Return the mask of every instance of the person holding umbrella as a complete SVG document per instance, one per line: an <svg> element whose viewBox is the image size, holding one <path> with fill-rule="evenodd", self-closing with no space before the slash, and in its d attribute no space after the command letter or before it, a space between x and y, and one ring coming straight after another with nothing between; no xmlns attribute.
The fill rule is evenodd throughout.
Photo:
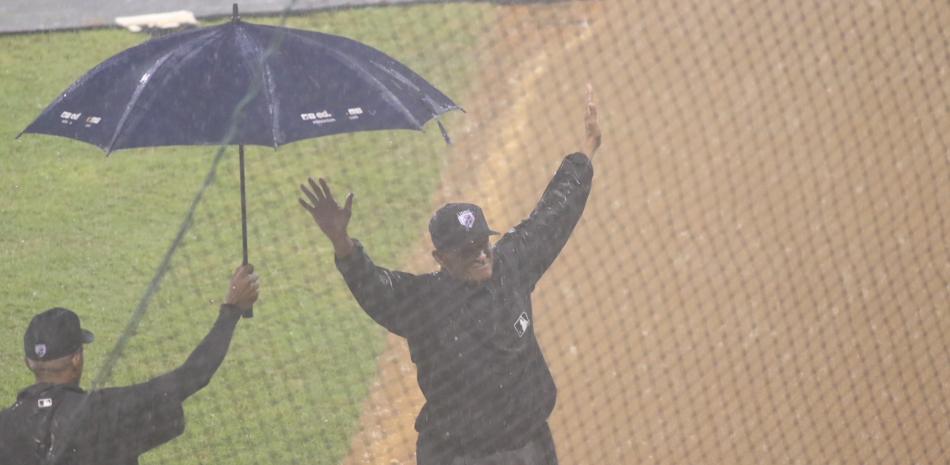
<svg viewBox="0 0 950 465"><path fill-rule="evenodd" d="M252 265L242 265L235 272L216 321L208 334L179 368L141 384L86 392L79 387L84 365L83 345L92 342L94 335L81 327L79 317L69 309L53 308L36 315L30 323L24 337L25 363L34 374L36 383L20 392L15 403L0 414L0 462L22 465L136 465L141 454L173 439L184 431L185 421L182 402L207 384L226 356L233 333L242 313L252 307L258 297L259 279Z"/></svg>
<svg viewBox="0 0 950 465"><path fill-rule="evenodd" d="M340 208L325 180L310 179L299 202L334 246L336 266L362 309L388 330L407 339L412 359L417 367L417 379L426 402L416 420L418 465L486 465L495 464L550 465L558 463L555 447L547 421L556 401L556 386L534 334L534 316L529 295L568 240L583 211L592 186L593 170L591 159L601 144L601 133L591 90L588 86L585 153L567 155L530 216L492 245L490 236L498 234L490 228L479 206L467 203L449 203L435 212L428 226L435 250L431 253L442 269L422 276L383 268L372 261L361 243L347 235L347 229L352 213L353 193Z"/></svg>

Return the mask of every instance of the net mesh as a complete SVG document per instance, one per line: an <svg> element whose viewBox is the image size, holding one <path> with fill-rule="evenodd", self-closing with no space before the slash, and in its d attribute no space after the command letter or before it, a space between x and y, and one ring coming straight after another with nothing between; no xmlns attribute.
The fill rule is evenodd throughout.
<svg viewBox="0 0 950 465"><path fill-rule="evenodd" d="M210 385L185 404L189 428L183 437L142 457L142 463L415 463L414 419L423 403L405 341L384 331L359 309L333 265L332 247L296 202L306 176L326 176L337 193L356 192L351 231L380 266L420 273L436 270L426 229L430 212L446 201L472 201L482 206L494 230L505 231L528 215L565 154L583 149L585 85L593 84L605 143L595 159L594 187L584 215L565 249L533 293L536 332L560 392L550 423L561 463L946 463L950 458L948 395L950 314L948 67L950 9L941 1L535 1L441 3L321 12L287 18L286 25L345 35L379 48L419 72L467 110L441 118L454 142L447 146L433 124L423 133L369 133L304 141L278 150L248 148L250 259L264 279L255 319L242 321L227 359ZM235 153L211 162L206 150L170 155L170 165L183 172L157 187L185 191L169 223L134 208L112 214L135 219L128 229L157 228L148 253L123 269L101 271L99 290L85 290L91 302L117 285L143 291L118 302L125 310L73 305L101 337L88 351L88 369L103 374L105 356L124 333L131 336L103 383L111 386L143 381L177 366L204 335L240 250ZM40 300L17 296L17 320L6 326L4 393L30 383L19 364L18 337ZM107 162L92 156L76 162L87 168L125 163L118 154ZM137 304L144 310L133 332L122 333ZM132 152L130 163L163 155L157 150ZM182 241L165 250L166 246L178 230Z"/></svg>

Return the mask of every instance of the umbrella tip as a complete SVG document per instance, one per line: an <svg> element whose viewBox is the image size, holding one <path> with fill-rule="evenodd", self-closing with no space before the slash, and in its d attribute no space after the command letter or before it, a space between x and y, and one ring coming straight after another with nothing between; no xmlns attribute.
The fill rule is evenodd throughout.
<svg viewBox="0 0 950 465"><path fill-rule="evenodd" d="M442 136L447 144L448 145L452 145L452 140L444 126L440 120L437 120L437 123L440 130Z"/></svg>
<svg viewBox="0 0 950 465"><path fill-rule="evenodd" d="M232 7L232 22L237 22L241 19L240 18L238 11L238 4L233 2Z"/></svg>

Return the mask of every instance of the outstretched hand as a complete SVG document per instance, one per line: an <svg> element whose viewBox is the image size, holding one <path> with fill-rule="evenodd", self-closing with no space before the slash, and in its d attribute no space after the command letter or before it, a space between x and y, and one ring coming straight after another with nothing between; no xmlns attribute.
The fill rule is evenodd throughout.
<svg viewBox="0 0 950 465"><path fill-rule="evenodd" d="M595 153L600 147L602 140L601 130L599 125L596 105L594 102L593 90L592 86L589 82L587 85L587 106L585 119L586 139L586 153L592 160Z"/></svg>
<svg viewBox="0 0 950 465"><path fill-rule="evenodd" d="M326 181L322 178L317 181L310 177L307 185L301 185L300 188L308 200L298 198L299 202L304 209L308 211L319 228L330 240L334 247L336 255L342 257L350 254L353 248L353 244L347 232L348 223L352 215L353 194L349 193L346 198L344 206L341 208L335 199Z"/></svg>

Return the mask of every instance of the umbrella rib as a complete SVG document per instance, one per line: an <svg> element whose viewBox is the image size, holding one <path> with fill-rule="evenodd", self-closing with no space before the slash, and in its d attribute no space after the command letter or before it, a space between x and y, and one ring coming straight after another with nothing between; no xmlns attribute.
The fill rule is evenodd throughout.
<svg viewBox="0 0 950 465"><path fill-rule="evenodd" d="M107 154L111 153L114 145L125 128L127 120L132 111L142 94L146 86L151 82L155 72L164 65L169 58L174 55L178 48L174 48L162 56L152 65L140 79L113 133L113 135L106 149ZM186 56L194 56L194 52L199 49L204 47L210 41L204 41L202 44L189 50Z"/></svg>
<svg viewBox="0 0 950 465"><path fill-rule="evenodd" d="M264 95L268 102L267 109L271 117L272 144L275 149L279 146L279 129L280 124L278 107L279 108L280 102L274 90L274 86L273 75L267 59L280 42L276 40L267 46L261 54L261 65L263 69L261 80L261 84L264 89ZM261 44L254 40L249 35L242 32L240 37L253 45L258 51L261 50Z"/></svg>
<svg viewBox="0 0 950 465"><path fill-rule="evenodd" d="M394 104L416 127L421 129L422 125L400 99L396 95L395 93L363 67L362 65L353 60L349 57L334 50L330 51L338 56L347 63L356 69L357 72L383 90L387 100Z"/></svg>
<svg viewBox="0 0 950 465"><path fill-rule="evenodd" d="M417 129L421 129L422 125L418 120L398 97L396 97L396 94L369 72L359 63L348 56L309 37L303 34L297 34L295 30L295 35L304 39L316 45L326 51L340 58L341 62L347 65L365 80L375 85L383 91L386 99L396 107Z"/></svg>
<svg viewBox="0 0 950 465"><path fill-rule="evenodd" d="M270 66L266 61L264 61L265 87L265 95L268 100L268 107L272 120L272 135L273 147L276 149L279 145L279 141L278 139L280 130L279 109L280 102L279 101L274 90L274 83Z"/></svg>
<svg viewBox="0 0 950 465"><path fill-rule="evenodd" d="M157 69L163 65L174 51L170 51L164 55L152 65L140 79L132 96L127 104L125 109L114 131L109 143L106 148L106 153L111 153L114 145L122 131L124 130L127 119L135 105L139 99L147 84L151 81L151 77Z"/></svg>
<svg viewBox="0 0 950 465"><path fill-rule="evenodd" d="M86 82L94 79L101 73L112 68L116 65L113 59L119 56L146 45L145 42L129 49L107 60L100 63L86 73L73 83L57 97L54 101L50 103L30 125L18 134L17 138L27 132L32 132L28 130L35 124L51 109L58 105L70 94L75 90L83 86ZM193 34L199 34L205 31L197 31ZM95 144L101 148L106 148Z"/></svg>
<svg viewBox="0 0 950 465"><path fill-rule="evenodd" d="M65 90L38 115L33 122L19 133L16 137L18 139L21 135L25 133L45 115L53 108L58 105L69 95L76 89L81 87L84 83L92 79L105 70L109 69L114 65L108 60L97 65L91 70L74 82Z"/></svg>

